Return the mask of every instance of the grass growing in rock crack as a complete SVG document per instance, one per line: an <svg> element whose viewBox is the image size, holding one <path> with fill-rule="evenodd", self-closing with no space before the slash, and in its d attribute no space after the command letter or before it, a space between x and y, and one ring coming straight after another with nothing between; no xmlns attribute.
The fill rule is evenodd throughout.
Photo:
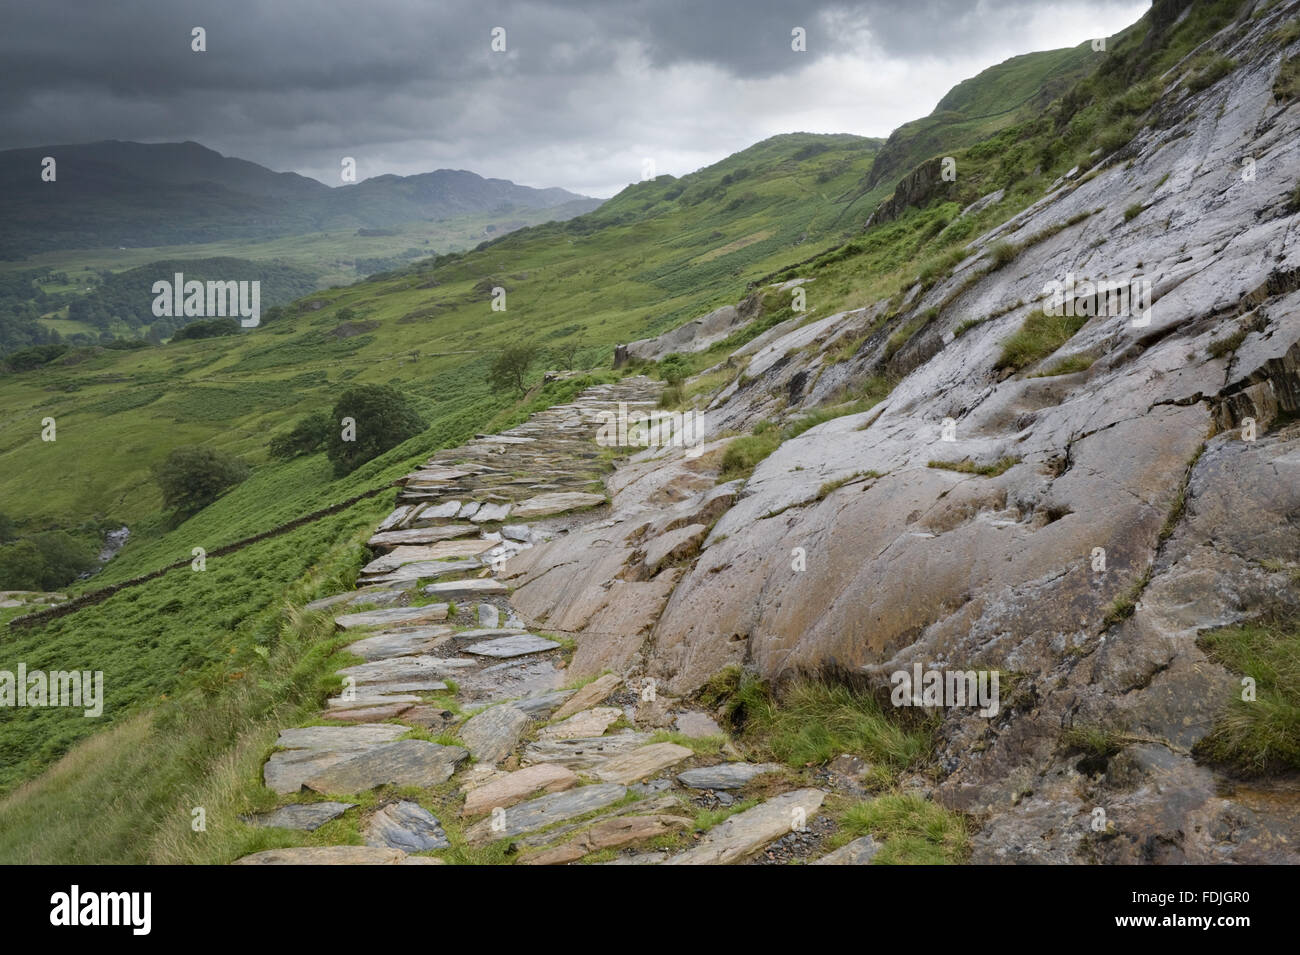
<svg viewBox="0 0 1300 955"><path fill-rule="evenodd" d="M1087 370L1096 362L1096 357L1088 354L1079 354L1064 357L1053 363L1042 371L1030 376L1034 378L1052 377L1076 373Z"/></svg>
<svg viewBox="0 0 1300 955"><path fill-rule="evenodd" d="M1222 338L1212 340L1206 349L1206 353L1212 360L1235 353L1249 333L1249 328L1240 328Z"/></svg>
<svg viewBox="0 0 1300 955"><path fill-rule="evenodd" d="M893 775L920 763L929 754L936 718L924 715L905 722L885 710L873 695L844 686L800 679L777 695L767 683L738 668L729 668L714 678L704 692L705 705L723 704L725 716L738 732L741 741L749 750L796 767L823 764L843 752L860 756Z"/></svg>
<svg viewBox="0 0 1300 955"><path fill-rule="evenodd" d="M869 834L883 842L872 862L878 865L948 865L964 863L970 852L967 824L962 816L914 793L891 793L849 807L840 817L841 832L834 841L844 843Z"/></svg>
<svg viewBox="0 0 1300 955"><path fill-rule="evenodd" d="M1010 264L1019 254L1021 249L1018 244L1007 241L1000 241L993 246L990 252L990 270L998 270Z"/></svg>
<svg viewBox="0 0 1300 955"><path fill-rule="evenodd" d="M1292 618L1257 621L1212 631L1198 638L1198 645L1223 666L1254 681L1254 700L1241 699L1245 688L1238 688L1211 731L1193 750L1200 757L1250 774L1300 769L1300 620Z"/></svg>
<svg viewBox="0 0 1300 955"><path fill-rule="evenodd" d="M1274 97L1281 102L1287 102L1300 97L1300 56L1293 56L1284 61L1274 82L1272 88ZM1294 20L1290 26L1295 26Z"/></svg>
<svg viewBox="0 0 1300 955"><path fill-rule="evenodd" d="M1089 319L1084 316L1057 316L1047 315L1041 312L1033 312L1019 330L1003 342L1003 349L997 364L997 369L1018 371L1046 357L1058 349L1074 336Z"/></svg>
<svg viewBox="0 0 1300 955"><path fill-rule="evenodd" d="M821 501L834 491L848 484L861 478L879 478L881 474L873 470L855 472L842 478L823 483L819 489L816 500Z"/></svg>
<svg viewBox="0 0 1300 955"><path fill-rule="evenodd" d="M927 462L927 467L931 468L990 477L999 476L1020 462L1020 458L1016 456L1005 456L990 464L978 465L969 458L958 461L946 461L934 460Z"/></svg>
<svg viewBox="0 0 1300 955"><path fill-rule="evenodd" d="M1192 72L1187 82L1188 89L1194 93L1208 88L1234 70L1238 64L1233 60L1218 53L1203 54L1193 62Z"/></svg>

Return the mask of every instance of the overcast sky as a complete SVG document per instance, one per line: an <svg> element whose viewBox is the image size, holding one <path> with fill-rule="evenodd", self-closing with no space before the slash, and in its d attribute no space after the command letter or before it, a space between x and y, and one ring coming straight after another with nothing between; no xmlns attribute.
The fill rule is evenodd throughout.
<svg viewBox="0 0 1300 955"><path fill-rule="evenodd" d="M42 0L0 0L0 148L102 140L197 141L221 152L338 185L341 157L355 156L359 178L457 167L534 186L557 186L604 198L640 178L644 160L653 159L656 173L686 174L778 132L807 131L883 136L903 122L926 115L955 83L1018 53L1069 46L1117 32L1140 17L1150 0L517 0ZM191 28L205 27L207 52L191 51ZM806 30L806 53L791 50L792 29ZM495 27L505 28L505 53L491 50Z"/></svg>

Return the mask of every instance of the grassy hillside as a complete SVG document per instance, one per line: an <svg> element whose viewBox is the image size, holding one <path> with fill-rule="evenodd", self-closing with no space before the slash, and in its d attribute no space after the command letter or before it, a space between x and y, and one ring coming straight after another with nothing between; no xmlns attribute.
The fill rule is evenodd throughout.
<svg viewBox="0 0 1300 955"><path fill-rule="evenodd" d="M743 295L747 282L796 255L802 244L841 242L838 203L866 171L877 143L853 137L794 135L767 142L695 175L634 186L592 215L515 232L474 252L447 255L365 282L303 298L277 320L232 338L179 342L132 352L79 353L41 368L0 378L0 507L27 533L50 527L124 522L133 529L130 544L100 575L71 592L126 580L187 559L195 545L210 551L383 486L433 451L567 398L592 379L572 379L537 388L526 403L486 385L488 362L504 345L530 341L540 354L530 380L558 363L609 370L614 345L664 328ZM336 578L361 564L359 545L339 556L339 542L374 524L392 503L386 491L327 518L211 561L203 574L183 568L53 622L4 634L0 666L75 666L105 670L108 700L103 720L89 720L62 710L3 711L0 718L0 788L28 778L90 733L201 685L212 691L263 666L284 626L284 595L303 592L303 579ZM431 428L343 479L336 479L321 455L284 463L268 458L267 440L309 412L328 409L346 385L362 382L392 384L411 395ZM252 477L179 527L168 527L149 470L175 446L197 443L245 456L254 466ZM507 288L507 310L491 311L492 287ZM40 441L40 421L56 418L57 441ZM321 570L334 553L340 570Z"/></svg>

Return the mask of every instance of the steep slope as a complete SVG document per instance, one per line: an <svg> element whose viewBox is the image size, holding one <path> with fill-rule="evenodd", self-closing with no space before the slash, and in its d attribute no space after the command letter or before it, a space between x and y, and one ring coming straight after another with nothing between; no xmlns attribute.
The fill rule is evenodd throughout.
<svg viewBox="0 0 1300 955"><path fill-rule="evenodd" d="M1099 61L1088 42L1073 48L1031 53L1013 57L957 85L943 97L929 116L904 124L891 133L863 186L879 200L879 187L888 188L903 174L931 157L974 144L1003 129L1030 118L1094 69Z"/></svg>
<svg viewBox="0 0 1300 955"><path fill-rule="evenodd" d="M1295 3L1159 3L1128 47L1026 136L1070 137L1080 116L1092 116L1123 132L1101 143L1088 168L1037 184L1034 200L937 267L903 282L895 297L811 321L797 316L741 349L701 380L728 382L708 404L709 427L720 439L702 450L727 479L730 445L755 447L788 424L750 475L706 492L681 483L682 450L649 452L611 478L613 516L600 527L522 554L507 567L526 621L576 635L578 672L615 671L658 678L673 693L692 693L727 665L744 665L771 679L828 671L888 695L899 671L1000 671L1005 693L995 714L948 708L934 767L934 796L980 820L975 861L1296 861L1300 798L1284 733L1247 784L1234 781L1241 751L1226 766L1205 748L1241 689L1241 678L1200 646L1208 634L1229 625L1278 618L1283 639L1300 611L1296 593L1300 384L1299 108L1279 75L1300 52ZM904 229L896 224L870 231L847 256L818 259L788 277L815 301L879 251L871 237ZM1149 291L1150 314L1079 286L1067 295L1072 314L1046 315L1052 285L1074 278ZM670 566L645 565L687 523L696 536ZM1233 717L1250 734L1268 734L1273 703ZM1009 201L994 194L969 216L977 222ZM719 516L708 496L737 499Z"/></svg>

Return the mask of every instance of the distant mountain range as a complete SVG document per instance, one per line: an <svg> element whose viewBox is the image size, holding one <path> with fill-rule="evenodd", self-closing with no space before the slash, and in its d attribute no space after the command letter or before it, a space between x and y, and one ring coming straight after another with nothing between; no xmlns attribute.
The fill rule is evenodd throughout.
<svg viewBox="0 0 1300 955"><path fill-rule="evenodd" d="M116 141L44 147L0 151L0 258L13 260L52 250L175 245L235 239L260 239L322 231L390 227L400 223L476 214L505 214L519 210L554 209L559 221L597 208L601 201L556 188L536 189L500 179L486 179L468 171L444 169L406 177L385 175L335 189L296 173L278 173L250 161L224 156L195 142L150 144ZM56 159L56 181L42 180L42 160L49 155Z"/></svg>

